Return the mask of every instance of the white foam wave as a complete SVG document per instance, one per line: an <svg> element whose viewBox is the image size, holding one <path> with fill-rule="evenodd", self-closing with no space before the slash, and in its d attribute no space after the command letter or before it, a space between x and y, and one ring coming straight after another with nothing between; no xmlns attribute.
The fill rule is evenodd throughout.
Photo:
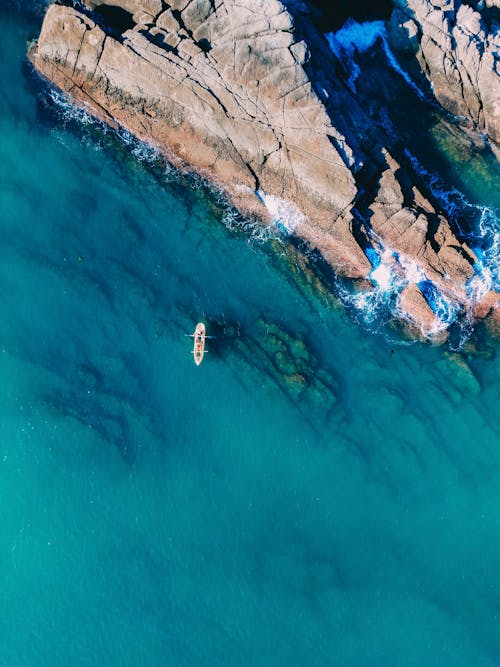
<svg viewBox="0 0 500 667"><path fill-rule="evenodd" d="M293 234L298 227L306 222L306 217L298 208L294 203L266 193L262 190L259 190L255 193L266 207L270 214L272 222L281 232L288 234Z"/></svg>
<svg viewBox="0 0 500 667"><path fill-rule="evenodd" d="M81 105L77 105L64 93L57 89L50 89L48 94L55 107L59 112L61 120L65 122L76 121L86 126L97 125L95 124L101 123L93 116ZM107 127L103 124L103 130L106 131Z"/></svg>
<svg viewBox="0 0 500 667"><path fill-rule="evenodd" d="M423 294L435 316L434 322L432 326L422 331L425 335L432 337L446 330L450 325L456 321L461 311L461 306L457 301L441 292L428 278L421 266L412 258L399 254L398 261L402 269L404 278L403 285L416 284ZM400 309L398 307L398 314L404 316Z"/></svg>
<svg viewBox="0 0 500 667"><path fill-rule="evenodd" d="M140 140L123 128L115 131L105 123L92 115L84 106L78 105L65 93L56 89L50 89L48 95L61 121L62 128L75 121L82 129L95 127L99 128L99 133L82 133L81 140L83 144L97 151L104 149L104 143L101 138L111 132L130 152L138 161L148 164L161 165L163 178L167 181L175 177L179 172L156 148ZM65 143L66 139L60 132L56 131L59 141ZM193 176L193 186L197 186Z"/></svg>
<svg viewBox="0 0 500 667"><path fill-rule="evenodd" d="M496 212L492 208L484 207L481 213L478 227L480 238L482 242L480 251L476 246L476 253L480 256L476 265L477 272L488 285L491 290L500 291L500 221Z"/></svg>
<svg viewBox="0 0 500 667"><path fill-rule="evenodd" d="M436 174L431 172L421 165L417 158L406 148L404 152L410 161L415 172L419 174L425 182L427 187L439 202L441 206L446 212L449 220L453 223L459 226L459 219L460 215L466 207L471 207L482 210L482 207L477 207L470 204L464 194L455 187L448 188L443 183L441 178Z"/></svg>
<svg viewBox="0 0 500 667"><path fill-rule="evenodd" d="M479 303L489 291L500 291L500 225L497 210L469 202L464 194L455 188L446 188L439 177L425 170L410 152L406 151L407 157L411 160L413 167L424 179L435 199L446 212L449 219L461 232L477 259L474 265L474 274L466 284L468 307L464 312L463 306L451 296L444 293L430 280L418 262L384 244L383 239L372 230L367 230L372 246L365 251L373 266L370 276L373 287L353 294L340 285L339 291L341 299L356 310L363 320L369 324L387 321L391 316L408 319L399 306L399 298L405 286L416 283L436 317L432 325L421 333L431 338L454 325L454 338L459 349L471 334L474 322L474 306ZM466 217L472 229L466 231L464 221Z"/></svg>
<svg viewBox="0 0 500 667"><path fill-rule="evenodd" d="M264 224L259 220L241 216L230 204L225 204L223 211L222 221L226 228L233 233L243 233L248 239L249 243L259 245L267 243L271 241L281 241L281 238L276 227Z"/></svg>
<svg viewBox="0 0 500 667"><path fill-rule="evenodd" d="M386 321L395 307L395 299L404 286L404 277L398 267L395 254L390 247L385 247L377 241L376 246L366 251L373 267L369 275L373 287L353 293L341 286L339 290L341 299L345 304L354 308L360 318L367 324L372 325Z"/></svg>
<svg viewBox="0 0 500 667"><path fill-rule="evenodd" d="M352 92L356 92L356 81L362 71L356 62L356 55L370 50L380 40L389 65L411 88L421 99L427 99L425 95L406 72L400 66L389 45L384 21L370 21L359 23L349 18L341 29L334 33L327 33L326 35L330 48L340 60L348 65L350 73L347 82Z"/></svg>
<svg viewBox="0 0 500 667"><path fill-rule="evenodd" d="M120 129L118 134L121 141L130 151L133 156L138 160L145 163L152 164L159 160L166 161L156 148L147 143L136 138L136 137L126 130Z"/></svg>
<svg viewBox="0 0 500 667"><path fill-rule="evenodd" d="M381 263L378 267L371 272L370 277L373 282L382 290L386 291L390 290L393 282L393 274L391 270L388 266Z"/></svg>
<svg viewBox="0 0 500 667"><path fill-rule="evenodd" d="M424 169L409 151L405 151L415 170L422 175L428 187L447 214L450 221L463 235L478 259L474 267L474 275L467 284L467 294L472 308L491 290L500 291L500 227L497 212L488 207L472 204L463 193L455 188L446 188L438 176ZM356 82L361 73L357 60L357 56L370 50L378 43L382 46L389 66L406 82L419 98L427 101L427 97L411 78L400 66L390 48L384 21L375 21L360 23L349 18L340 30L326 35L330 48L349 70L348 86L356 93ZM381 258L376 262L370 276L374 286L373 290L348 296L348 300L357 308L367 308L368 319L372 319L375 311L394 299L394 294L399 293L404 285L411 283L426 285L430 282L415 262L399 256L395 266L393 258L387 261L388 254L380 239L373 237L373 241ZM441 330L457 320L460 309L456 303L435 289L429 289L427 298L436 316L437 327ZM476 221L474 230L470 232L464 228L465 217Z"/></svg>
<svg viewBox="0 0 500 667"><path fill-rule="evenodd" d="M195 173L190 173L190 187L194 189L205 188L221 206L223 211L222 222L231 232L243 232L248 238L250 243L261 244L274 240L278 240L284 232L288 234L294 227L294 220L297 220L297 215L287 203L269 195L265 196L266 204L273 216L275 225L266 225L257 220L243 217L232 207L224 193L215 187L203 177ZM104 134L111 130L107 125L90 114L84 107L74 104L73 100L64 93L56 89L50 89L48 95L59 114L60 119L64 125L74 121L85 127L97 125ZM125 129L121 128L114 134L136 159L147 164L152 164L161 160L163 164L163 174L166 181L170 179L179 172L152 146L138 139ZM91 144L97 149L101 149L101 143L94 137L90 138L83 136L82 141L87 144ZM61 142L65 141L64 136L58 136Z"/></svg>
<svg viewBox="0 0 500 667"><path fill-rule="evenodd" d="M343 287L339 289L341 301L353 307L364 322L370 324L384 322L396 315L400 319L410 319L400 308L400 299L403 289L410 284L416 284L422 292L435 316L432 326L422 331L423 335L431 338L439 334L456 321L461 311L460 305L452 298L444 294L429 280L421 266L414 260L393 250L390 246L384 245L379 237L373 237L374 245L366 252L373 266L369 276L374 287L353 293Z"/></svg>
<svg viewBox="0 0 500 667"><path fill-rule="evenodd" d="M491 207L470 202L463 193L455 188L447 188L439 177L425 169L408 149L404 152L410 160L414 169L425 181L427 186L446 213L449 220L459 230L478 259L474 266L474 276L468 281L467 288L469 298L472 304L479 302L489 290L500 291L500 222L498 211ZM464 221L467 217L469 228L465 228Z"/></svg>
<svg viewBox="0 0 500 667"><path fill-rule="evenodd" d="M427 279L425 274L421 268L414 259L406 257L405 255L399 255L399 262L403 269L404 274L406 278L406 282L410 284L414 283L415 284L421 283Z"/></svg>

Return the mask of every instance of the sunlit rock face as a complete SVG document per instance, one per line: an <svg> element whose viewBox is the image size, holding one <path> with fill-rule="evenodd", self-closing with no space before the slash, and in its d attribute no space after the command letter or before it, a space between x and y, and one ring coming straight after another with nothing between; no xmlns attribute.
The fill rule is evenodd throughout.
<svg viewBox="0 0 500 667"><path fill-rule="evenodd" d="M350 81L349 61L333 48L314 23L315 12L304 2L270 0L198 0L163 3L159 0L111 0L106 3L86 0L85 6L53 5L48 9L37 45L29 53L36 70L101 119L115 127L121 126L157 148L178 166L196 171L223 190L239 210L273 223L281 216L284 229L318 251L339 276L371 282L376 290L397 288L404 305L397 312L431 334L447 327L440 310L443 299L453 312L473 310L467 283L473 277L478 258L465 242L456 236L443 213L416 185L411 163L396 162L383 129L375 126ZM410 298L402 299L405 286L412 285Z"/></svg>
<svg viewBox="0 0 500 667"><path fill-rule="evenodd" d="M476 132L476 139L480 141L480 135L486 135L495 154L500 158L500 81L498 59L500 47L500 10L497 0L464 2L448 0L395 0L396 7L391 18L389 36L392 47L401 54L415 58L407 64L414 69L418 66L431 83L434 95L443 107L463 120L464 126Z"/></svg>

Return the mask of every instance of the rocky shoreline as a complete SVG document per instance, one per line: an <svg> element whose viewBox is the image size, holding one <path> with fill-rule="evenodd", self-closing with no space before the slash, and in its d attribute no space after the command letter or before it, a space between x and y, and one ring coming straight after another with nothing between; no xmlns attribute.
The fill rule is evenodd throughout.
<svg viewBox="0 0 500 667"><path fill-rule="evenodd" d="M500 83L498 57L500 50L500 3L496 0L483 0L469 3L446 0L435 2L428 0L396 0L388 31L392 49L405 60L405 64L416 78L423 75L430 81L434 96L443 107L460 119L462 125L479 145L486 141L500 160Z"/></svg>
<svg viewBox="0 0 500 667"><path fill-rule="evenodd" d="M383 274L401 282L397 312L426 337L444 337L446 327L435 307L434 300L441 297L472 319L487 317L495 323L500 318L499 293L470 287L479 280L477 255L456 232L432 198L418 187L411 165L394 154L391 140L374 122L349 84L349 71L312 22L308 6L302 2L279 0L177 0L167 3L160 0L110 0L106 6L95 0L52 5L47 10L39 39L30 51L30 60L42 75L113 127L121 126L158 149L180 168L189 167L222 189L242 213L255 215L271 224L279 219L292 234L316 249L340 276L376 285ZM496 141L498 118L489 95L494 88L486 83L481 98L482 112L470 120L481 130L487 129L492 145ZM408 17L403 22L403 3L399 2L391 23L392 44L397 42L395 30L401 25L400 45L408 29ZM434 83L433 69L429 67L428 75Z"/></svg>

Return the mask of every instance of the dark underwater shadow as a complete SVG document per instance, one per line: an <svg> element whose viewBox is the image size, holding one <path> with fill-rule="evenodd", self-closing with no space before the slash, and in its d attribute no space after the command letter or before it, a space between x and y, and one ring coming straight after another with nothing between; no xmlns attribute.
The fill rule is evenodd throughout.
<svg viewBox="0 0 500 667"><path fill-rule="evenodd" d="M57 418L70 417L99 435L103 441L117 448L126 464L132 464L137 457L138 429L149 432L159 443L167 444L168 421L160 407L160 402L143 371L143 365L139 359L126 359L124 355L117 355L117 369L110 368L109 357L98 358L98 351L83 350L81 345L75 345L73 356L68 351L43 349L39 346L19 346L18 355L21 359L50 374L49 388L40 393L39 398Z"/></svg>
<svg viewBox="0 0 500 667"><path fill-rule="evenodd" d="M22 14L25 19L33 20L34 23L37 22L41 25L44 14L51 1L52 0L0 0L0 7L2 12L9 12Z"/></svg>
<svg viewBox="0 0 500 667"><path fill-rule="evenodd" d="M313 10L313 19L318 29L322 32L330 32L339 29L350 18L360 22L378 20L382 19L385 20L389 18L391 14L393 6L391 0L359 0L354 3L350 0L311 0L310 4Z"/></svg>

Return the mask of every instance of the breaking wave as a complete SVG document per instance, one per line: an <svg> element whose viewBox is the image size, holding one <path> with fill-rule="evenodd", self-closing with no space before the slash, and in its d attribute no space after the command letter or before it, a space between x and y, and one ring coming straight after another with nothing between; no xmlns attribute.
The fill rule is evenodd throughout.
<svg viewBox="0 0 500 667"><path fill-rule="evenodd" d="M99 137L112 136L118 138L121 144L127 148L131 155L141 162L148 164L155 164L161 161L164 166L165 175L169 175L174 169L157 149L145 142L140 140L123 128L116 130L94 116L82 105L77 104L63 92L51 87L48 91L48 96L51 103L51 108L55 109L61 124L64 128L73 123L77 124L82 129L99 129L99 135L95 133L83 136L84 143L91 145L97 150L103 149L103 142Z"/></svg>
<svg viewBox="0 0 500 667"><path fill-rule="evenodd" d="M400 255L386 245L369 229L365 229L371 244L365 251L372 265L370 275L371 287L354 293L343 285L338 286L342 301L354 310L363 321L371 326L381 325L392 317L405 317L399 305L402 290L409 284L417 284L435 316L435 325L425 333L431 337L455 323L464 330L464 337L470 333L472 322L472 308L491 290L500 291L500 233L498 211L490 207L470 202L463 193L455 188L446 187L438 176L424 169L407 149L406 154L416 172L423 177L427 186L459 235L469 246L477 259L474 265L474 274L466 285L468 298L471 305L469 312L464 312L454 300L443 294L413 261ZM347 83L352 92L356 94L356 82L361 73L357 57L378 45L382 48L388 64L406 83L421 100L433 102L400 66L389 45L384 20L359 23L349 18L342 28L335 32L326 34L330 48L344 65L348 73Z"/></svg>
<svg viewBox="0 0 500 667"><path fill-rule="evenodd" d="M58 89L54 88L48 88L47 93L48 97L54 108L57 112L60 120L66 125L70 122L75 121L85 126L91 126L101 124L104 132L108 130L107 126L103 124L87 111L83 106L75 104L65 93Z"/></svg>
<svg viewBox="0 0 500 667"><path fill-rule="evenodd" d="M406 148L405 153L411 163L413 168L425 181L428 188L441 207L446 213L449 220L477 257L477 261L474 266L475 274L469 281L467 287L470 295L475 302L479 301L488 290L500 291L500 222L499 211L493 207L470 202L464 193L455 188L446 187L441 178L423 167L412 153Z"/></svg>
<svg viewBox="0 0 500 667"><path fill-rule="evenodd" d="M246 216L241 215L231 204L223 193L217 190L214 194L223 211L222 218L222 222L227 229L232 233L239 234L244 234L250 244L254 245L263 245L273 241L282 241L282 235L279 229L274 225L266 225L260 220Z"/></svg>
<svg viewBox="0 0 500 667"><path fill-rule="evenodd" d="M402 309L400 303L401 295L405 287L411 284L416 284L422 293L435 317L432 326L422 328L422 335L431 338L444 331L457 320L461 310L459 304L438 290L422 269L414 260L399 253L388 245L372 232L373 245L365 250L372 267L369 277L372 286L354 293L343 285L337 284L340 298L347 307L354 309L358 317L371 328L382 329L390 319L408 320L410 319Z"/></svg>
<svg viewBox="0 0 500 667"><path fill-rule="evenodd" d="M359 23L352 19L348 19L341 29L335 32L325 34L331 50L340 60L348 66L349 76L347 83L352 92L356 94L356 81L362 71L356 62L356 55L370 50L380 40L384 53L390 66L408 85L417 95L420 99L427 100L428 98L408 74L400 66L389 45L384 21L370 21Z"/></svg>
<svg viewBox="0 0 500 667"><path fill-rule="evenodd" d="M293 234L298 227L306 222L306 218L302 212L293 203L272 195L266 194L263 190L259 190L255 193L259 199L266 207L270 215L272 224L276 227L279 232L285 235Z"/></svg>
<svg viewBox="0 0 500 667"><path fill-rule="evenodd" d="M435 324L423 333L431 338L454 325L457 330L457 347L461 347L473 330L473 309L489 291L500 291L500 227L498 211L491 207L470 202L464 194L455 188L447 188L439 177L425 169L407 149L406 154L416 172L425 179L428 188L439 205L446 213L449 220L477 258L473 266L474 274L465 285L470 306L466 313L456 301L440 291L415 261L397 252L389 246L371 229L366 229L371 245L364 250L372 266L369 276L372 286L354 293L342 285L338 286L341 299L347 306L355 309L359 318L369 325L379 328L392 317L405 318L399 303L402 290L409 284L417 285L435 316Z"/></svg>

